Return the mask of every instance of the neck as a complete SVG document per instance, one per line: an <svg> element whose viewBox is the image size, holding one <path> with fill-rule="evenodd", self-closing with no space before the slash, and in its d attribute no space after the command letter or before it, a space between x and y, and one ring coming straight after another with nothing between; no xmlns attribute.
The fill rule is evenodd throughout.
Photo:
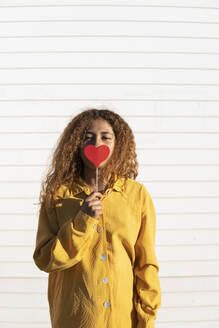
<svg viewBox="0 0 219 328"><path fill-rule="evenodd" d="M96 186L96 168L92 170L93 169L87 168L86 167L83 171L82 176L83 179L87 184L90 188L95 188ZM100 190L104 190L107 186L107 181L105 180L103 181L98 178L98 189ZM99 172L99 169L98 170Z"/></svg>

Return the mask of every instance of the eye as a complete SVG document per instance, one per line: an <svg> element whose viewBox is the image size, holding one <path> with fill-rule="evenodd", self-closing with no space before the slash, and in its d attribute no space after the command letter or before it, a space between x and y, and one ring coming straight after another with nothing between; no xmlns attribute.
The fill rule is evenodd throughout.
<svg viewBox="0 0 219 328"><path fill-rule="evenodd" d="M90 136L86 136L85 139L89 139L93 137ZM106 139L111 140L111 138L103 137L103 139Z"/></svg>

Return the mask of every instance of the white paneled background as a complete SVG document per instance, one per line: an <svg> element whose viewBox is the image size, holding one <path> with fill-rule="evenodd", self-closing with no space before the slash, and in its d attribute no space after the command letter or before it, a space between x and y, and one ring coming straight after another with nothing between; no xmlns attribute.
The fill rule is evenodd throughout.
<svg viewBox="0 0 219 328"><path fill-rule="evenodd" d="M49 311L47 299L47 274L39 270L32 261L38 218L38 206L34 204L38 201L41 179L48 165L54 144L70 119L87 107L108 108L116 111L129 123L135 134L140 167L137 180L144 183L153 198L157 215L157 231L156 248L159 262L162 293L162 304L156 322L156 328L219 328L219 320L219 122L219 0L103 0L99 1L47 0L0 0L0 199L1 203L0 220L0 328L50 328Z"/></svg>

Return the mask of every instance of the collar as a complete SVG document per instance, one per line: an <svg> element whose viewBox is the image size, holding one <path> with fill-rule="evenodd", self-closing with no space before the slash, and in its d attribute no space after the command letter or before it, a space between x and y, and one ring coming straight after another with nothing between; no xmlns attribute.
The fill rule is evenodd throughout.
<svg viewBox="0 0 219 328"><path fill-rule="evenodd" d="M86 182L79 176L76 181L72 184L71 191L72 196L73 196L84 191L88 196L90 194L90 190ZM117 178L117 175L116 177L116 181L115 181L113 186L112 189L123 193L124 189L124 178Z"/></svg>

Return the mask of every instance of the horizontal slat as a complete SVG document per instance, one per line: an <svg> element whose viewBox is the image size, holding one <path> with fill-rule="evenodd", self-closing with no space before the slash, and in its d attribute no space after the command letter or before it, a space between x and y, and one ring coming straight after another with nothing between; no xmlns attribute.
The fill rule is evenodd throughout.
<svg viewBox="0 0 219 328"><path fill-rule="evenodd" d="M171 322L180 321L185 323L190 321L197 320L200 322L204 319L208 324L208 320L218 320L219 306L215 307L208 308L210 307L184 308L160 308L159 313L159 319L157 319L156 323L161 322ZM2 312L0 324L1 324L1 321L17 322L21 321L28 322L42 322L46 323L48 319L48 308L42 309L43 308L29 309L19 309L13 308L13 317L10 309L5 309Z"/></svg>
<svg viewBox="0 0 219 328"><path fill-rule="evenodd" d="M14 52L21 51L33 51L37 52L42 51L92 51L116 51L151 51L178 52L189 53L193 52L204 53L218 53L219 49L219 43L212 39L205 39L204 41L200 38L195 39L183 38L174 38L158 37L154 38L148 37L143 38L148 42L142 42L142 38L135 38L134 43L135 47L133 50L133 40L126 37L100 37L91 36L93 37L71 38L62 36L62 38L53 37L43 38L2 38L0 51L10 51ZM95 79L94 73L91 77ZM78 73L77 78L80 78ZM95 43L95 49L93 46Z"/></svg>
<svg viewBox="0 0 219 328"><path fill-rule="evenodd" d="M179 322L180 321L170 322L159 322L157 319L156 328L187 328L185 327L194 328L207 328L205 327L212 328L218 328L218 320L214 320L210 321L209 320L201 321L197 320L196 322L187 321L183 321ZM202 309L199 310L202 311ZM40 325L39 327L41 327ZM9 328L11 328L10 326ZM14 328L13 326L12 328Z"/></svg>
<svg viewBox="0 0 219 328"><path fill-rule="evenodd" d="M138 170L139 172L137 177L138 181L142 181L145 179L149 178L152 180L162 181L163 179L171 181L176 180L182 179L189 180L212 180L217 179L219 182L219 158L218 161L218 165L212 166L208 165L204 166L185 166L181 165L177 166L173 166L169 165L157 167L152 165L139 166ZM44 171L47 168L44 166L11 167L3 166L0 170L0 182L6 181L17 182L22 180L27 182L32 180L33 178L40 181ZM203 196L219 196L219 192L214 194L213 190L210 194L203 190ZM157 194L159 191L157 189Z"/></svg>
<svg viewBox="0 0 219 328"><path fill-rule="evenodd" d="M160 212L157 216L157 230L169 230L176 229L174 230L189 229L219 229L218 213L212 213L182 214L178 213L170 215L170 213L164 214ZM10 214L7 211L7 214L0 214L0 229L10 230L14 229L16 230L35 229L36 231L38 220L38 213L39 209L37 209L34 214Z"/></svg>
<svg viewBox="0 0 219 328"><path fill-rule="evenodd" d="M210 180L203 181L201 180L183 180L185 181L177 180L157 180L148 178L142 181L137 180L145 185L145 186L151 194L152 198L156 197L163 198L165 197L170 198L185 198L192 197L198 198L209 197L218 195L218 181ZM32 203L35 209L38 209L35 204L38 204L38 199L40 191L41 186L40 181L36 181L32 179L28 181L16 181L10 182L10 178L7 182L1 182L0 195L1 198L29 198L29 207ZM180 215L180 220L177 220L177 226L183 227L183 223L181 223L181 220L186 220L195 217L196 214L199 214L200 218L200 223L204 225L202 215L205 220L208 214L210 219L214 213L209 211L208 213L198 211L198 213L190 213L184 210L182 213L176 212L171 212L175 219ZM172 214L168 212L164 218L168 225L169 219L172 225L173 224L172 228L174 228L175 223L171 221L174 219L171 216L168 220L168 215ZM160 211L160 209L156 208L157 214L161 215L165 215L165 213ZM27 203L26 201L25 206L22 210L22 213L24 213L23 209L26 207ZM194 227L198 227L194 221ZM44 173L44 170L41 172ZM191 225L193 224L191 221ZM1 216L1 210L0 213Z"/></svg>
<svg viewBox="0 0 219 328"><path fill-rule="evenodd" d="M157 246L172 245L193 245L206 244L204 245L211 244L217 244L218 242L218 231L216 230L185 230L177 231L179 230L159 231L158 229L156 238L157 242Z"/></svg>
<svg viewBox="0 0 219 328"><path fill-rule="evenodd" d="M88 83L93 84L97 83L102 84L108 84L117 83L124 84L124 88L128 84L132 84L132 85L144 83L146 88L149 85L154 84L158 86L164 84L171 84L180 85L183 87L184 84L201 84L205 85L218 84L219 82L218 70L196 70L194 75L191 70L161 68L155 69L149 67L147 62L147 69L140 69L130 68L122 69L122 74L117 74L118 69L101 69L96 70L95 74L89 74L90 69L77 69L77 74L69 74L69 70L65 69L40 69L16 69L1 69L2 64L1 62L0 73L0 84L34 84L65 84L70 83L75 84ZM208 62L202 65L208 66L209 59L218 61L219 52L217 56L206 54L204 58ZM19 60L20 56L24 56L24 54L13 54L9 56L14 63L10 64L15 68L15 60ZM144 55L144 60L148 61L149 54L135 54L138 64L140 64L139 59ZM176 66L176 63L175 59L180 55L174 54L163 54L160 49L159 57L167 56L174 57L174 62ZM200 56L197 54L185 55L189 61ZM126 56L135 61L132 54L123 53L118 56ZM39 54L37 53L25 55L31 58L38 58ZM89 65L90 63L90 55L95 56L88 52L85 56L89 56ZM52 55L43 53L41 56L48 57ZM0 49L0 59L4 58ZM101 54L95 54L96 58L98 56L103 56L102 52ZM64 54L59 54L61 61ZM163 60L163 58L161 62L159 59L159 65L160 67ZM154 52L151 56L158 56ZM27 62L24 62L24 66L27 67ZM67 115L66 111L61 114L63 115ZM49 110L45 113L49 116ZM74 54L70 52L71 58ZM178 109L175 115L178 115ZM8 116L13 114L9 112ZM9 57L8 54L3 55ZM43 66L45 66L45 62L43 62ZM136 109L137 113L140 109ZM82 57L82 54L77 55ZM21 71L22 73L22 81L21 78ZM17 107L15 112L18 112ZM104 52L104 58L106 55Z"/></svg>
<svg viewBox="0 0 219 328"><path fill-rule="evenodd" d="M158 261L193 261L191 260L198 261L196 260L203 261L218 260L219 262L219 245L201 245L188 247L175 245L177 246L171 247L166 247L158 246L157 245L156 250ZM11 258L15 260L15 256ZM8 250L6 250L7 254L9 253Z"/></svg>
<svg viewBox="0 0 219 328"><path fill-rule="evenodd" d="M161 308L159 312L159 320L156 322L163 322L167 321L169 322L173 322L178 318L179 323L181 321L185 323L190 321L197 320L201 321L204 320L218 320L218 314L219 306L215 307L199 307L195 308L191 307L183 308L179 307L173 308ZM13 308L13 315L12 317L10 309L4 309L4 310L1 316L2 320L11 322L15 321L34 322L34 320L41 322L46 322L47 318L48 308L42 309L43 308L31 309L17 309Z"/></svg>
<svg viewBox="0 0 219 328"><path fill-rule="evenodd" d="M173 199L169 198L157 198L153 197L154 207L155 205L156 214L159 215L159 213L167 213L165 214L172 213L197 213L197 212L202 213L202 212L207 213L215 212L219 213L219 205L218 198L211 197L213 198L208 197L203 200L198 198L177 198ZM2 203L0 211L0 214L7 213L14 214L18 213L23 214L21 213L28 214L32 212L38 213L38 205L35 204L38 203L38 199L31 199L28 201L25 199L15 199L11 200L6 198ZM13 203L13 209L12 206L12 201Z"/></svg>
<svg viewBox="0 0 219 328"><path fill-rule="evenodd" d="M181 277L188 276L192 277L199 276L210 276L214 275L214 276L218 275L218 261L185 261L163 262L159 261L160 271L160 277ZM33 261L27 262L1 262L1 268L0 277L44 277L47 273L41 270L37 267Z"/></svg>
<svg viewBox="0 0 219 328"><path fill-rule="evenodd" d="M36 322L19 322L17 321L13 323L14 322L9 322L3 321L5 322L0 321L0 325L2 324L4 328L36 328ZM37 323L37 328L51 328L51 324L49 322L47 323ZM13 313L13 309L12 312L10 313ZM211 328L210 326L209 328Z"/></svg>
<svg viewBox="0 0 219 328"><path fill-rule="evenodd" d="M124 85L128 83L145 83L145 86L152 84L174 84L178 85L189 84L200 84L209 85L219 83L218 71L214 70L207 71L203 70L197 71L193 74L191 74L191 70L184 70L158 69L147 69L147 75L144 70L134 69L136 68L131 69L127 68L120 75L115 77L116 69L112 68L111 70L105 68L96 71L95 75L89 75L89 69L80 69L76 70L81 74L69 74L67 69L23 69L22 72L22 82L20 76L21 70L16 68L14 69L1 69L0 83L21 84L54 83L58 84L67 83L90 83L92 84L97 83L101 84L106 83L124 83ZM218 62L218 56L213 56L205 55L207 61L212 58ZM16 54L11 55L13 63L12 66L15 67L14 61L18 58ZM185 55L189 60L194 57L197 63L197 55ZM174 64L178 56L177 54L173 54L174 58ZM35 53L30 55L38 58L39 54ZM144 61L147 57L147 54L144 54ZM165 54L158 54L162 58ZM0 53L0 60L3 56ZM88 53L89 59L90 61L90 53ZM62 60L63 54L60 54ZM45 53L43 56L47 58ZM74 54L70 54L71 58ZM127 54L126 57L131 56ZM18 56L24 56L23 54ZM156 56L154 54L150 56ZM139 59L137 59L137 60L139 64Z"/></svg>
<svg viewBox="0 0 219 328"><path fill-rule="evenodd" d="M218 150L210 149L205 151L197 149L193 150L193 149L149 149L145 150L138 151L138 160L140 165L149 164L158 164L162 165L175 164L181 165L186 164L218 164L219 160L218 155ZM50 161L50 157L52 156L52 149L48 150L41 149L31 150L33 149L27 150L23 149L19 150L0 150L0 165L13 165L16 157L16 165L48 165Z"/></svg>
<svg viewBox="0 0 219 328"><path fill-rule="evenodd" d="M158 261L193 261L191 260L198 261L196 260L202 261L219 260L219 245L195 245L188 247L175 245L174 247L168 247L156 246L156 250ZM29 261L33 256L33 247L21 247L23 246L17 247L6 247L2 246L0 249L1 250L0 255L0 261L7 261L11 262L15 261Z"/></svg>
<svg viewBox="0 0 219 328"><path fill-rule="evenodd" d="M219 261L193 261L189 262L185 261L179 262L180 261L168 262L161 262L161 260L159 264L160 266L160 275L164 277L167 276L179 276L177 277L190 276L202 275L206 276L209 275L209 276L218 274Z"/></svg>
<svg viewBox="0 0 219 328"><path fill-rule="evenodd" d="M134 114L133 117L128 117L125 119L132 129L137 126L136 131L140 131L143 132L144 130L148 132L158 131L159 132L163 131L170 132L192 132L219 131L218 127L219 125L219 117L190 117L188 120L188 117L153 117L134 117ZM35 131L42 132L56 132L58 130L62 131L66 125L70 122L72 118L64 117L56 118L58 117L39 117L35 118L27 117L9 117L1 117L1 132L11 132L9 131L17 132L29 132L33 131L33 126ZM145 144L146 149L148 144ZM44 141L42 137L41 142ZM199 147L203 147L201 144Z"/></svg>
<svg viewBox="0 0 219 328"><path fill-rule="evenodd" d="M135 8L139 6L142 7L149 7L154 6L159 8L160 7L164 8L170 6L182 8L184 7L201 9L204 8L211 10L219 8L217 0L208 0L207 5L205 0L185 0L181 1L171 0L165 0L165 4L163 0L136 0L133 5L133 0L127 0L125 5L123 1L111 0L97 0L93 3L89 4L89 7L97 7L105 6L109 7L114 6L124 7L130 6ZM73 1L75 0L49 0L43 1L45 0L1 0L1 4L2 8L14 6L23 6L28 7L32 6L37 7L39 6L43 8L56 6L60 8L64 6L71 6L75 7L82 6L88 6L87 0Z"/></svg>
<svg viewBox="0 0 219 328"><path fill-rule="evenodd" d="M213 307L187 307L183 308L179 307L160 308L159 314L159 318L157 321L161 322L165 322L165 321L169 323L174 322L174 323L179 322L184 322L184 324L190 324L190 321L196 320L200 322L203 320L207 321L206 322L206 326L204 327L207 327L208 321L215 320L219 320L219 306L215 306L215 307L211 306Z"/></svg>
<svg viewBox="0 0 219 328"><path fill-rule="evenodd" d="M137 178L139 181L143 181L149 178L149 179L154 180L158 180L162 181L164 177L168 180L172 181L175 180L180 180L182 177L185 181L192 180L192 181L197 180L219 180L219 159L218 161L218 165L208 165L204 166L200 165L195 166L191 165L181 165L177 166L171 165L162 166L157 167L152 165L145 165L139 166L138 171L139 172ZM209 196L214 195L213 191L205 194ZM6 173L11 172L13 168L8 168ZM35 168L26 168L26 173L27 171ZM4 172L5 168L3 167L0 169ZM18 171L23 168L16 168ZM217 192L214 196L219 196ZM42 173L42 167L40 171ZM203 189L203 195L205 192ZM159 190L156 191L159 192ZM40 173L39 176L40 178ZM5 179L0 179L3 180Z"/></svg>
<svg viewBox="0 0 219 328"><path fill-rule="evenodd" d="M31 328L35 328L36 324L29 322L23 323L25 322L18 322L12 323L6 322L2 322L3 325L4 323L4 328L21 328L26 327ZM160 323L159 321L156 323L156 327L159 328L185 328L185 321L184 323L172 322L174 323ZM191 321L187 323L186 324L188 324L190 328L206 328L206 322L202 322L196 321L198 322L191 322ZM208 320L208 328L218 328L218 321L210 322ZM37 324L39 328L49 328L51 327L49 323L47 324L37 323L39 324ZM1 321L0 323L1 325Z"/></svg>
<svg viewBox="0 0 219 328"><path fill-rule="evenodd" d="M214 24L208 24L207 30L205 24L179 23L168 23L160 21L158 25L157 21L152 22L148 21L142 22L116 22L103 24L103 21L99 22L91 22L87 19L86 23L74 21L55 23L57 22L31 22L19 24L5 23L0 32L0 37L29 36L29 37L53 35L56 36L73 36L75 35L84 36L92 35L110 36L114 37L123 35L139 37L143 36L181 37L206 38L219 38L219 31L215 28ZM91 19L93 19L91 15Z"/></svg>
<svg viewBox="0 0 219 328"><path fill-rule="evenodd" d="M219 275L217 276L209 276L203 277L199 276L189 277L160 277L160 281L161 287L162 292L185 292L185 293L193 291L215 291L215 287L219 285ZM15 290L17 289L12 289Z"/></svg>
<svg viewBox="0 0 219 328"><path fill-rule="evenodd" d="M219 286L219 275L217 276L210 276L202 277L198 276L188 277L160 277L161 289L163 293L170 292L183 292L187 293L193 291L199 292L202 291L204 292L215 291L215 286ZM24 292L28 293L29 292L47 293L48 280L48 276L41 276L37 278L33 278L27 277L26 278L20 277L10 277L0 277L0 292L13 292L20 293Z"/></svg>
<svg viewBox="0 0 219 328"><path fill-rule="evenodd" d="M184 102L158 102L148 101L146 105L143 101L138 103L133 112L133 103L128 100L124 101L118 101L114 104L107 101L104 105L97 102L88 104L86 101L80 102L76 100L75 101L65 102L50 102L46 103L40 102L33 102L27 103L13 102L11 103L5 102L3 107L1 109L1 117L11 117L15 116L17 118L21 117L44 118L61 118L69 121L84 110L91 108L104 109L110 109L116 112L126 120L135 117L142 117L147 118L151 117L155 120L160 119L164 119L170 117L178 118L185 117L189 120L190 117L196 117L204 119L207 118L219 118L218 107L218 102L188 102L186 106ZM138 125L133 127L134 133L138 132ZM153 133L162 133L162 131L153 131ZM150 131L144 130L145 135ZM50 72L45 72L46 77ZM57 136L58 138L58 131L56 131ZM29 110L31 105L31 111ZM44 110L46 105L46 111ZM203 134L203 131L199 132ZM204 144L201 141L200 144ZM176 103L177 105L177 111L176 108ZM46 133L50 131L45 131Z"/></svg>
<svg viewBox="0 0 219 328"><path fill-rule="evenodd" d="M168 213L166 214L160 213L158 214L157 215L157 229L163 229L167 230L176 229L197 229L218 229L219 227L218 213L212 214L214 213L210 213L184 214L179 214L181 213L171 215ZM27 219L28 221L28 216Z"/></svg>
<svg viewBox="0 0 219 328"><path fill-rule="evenodd" d="M29 260L33 258L33 247L4 247L4 246L0 248L1 250L0 257L0 261L12 261L10 262L17 261L31 261Z"/></svg>
<svg viewBox="0 0 219 328"><path fill-rule="evenodd" d="M178 179L174 181L166 180L157 180L148 178L140 181L147 188L151 195L154 200L154 197L165 198L186 198L190 197L192 198L203 197L203 191L208 197L218 195L218 180L201 181L203 180L182 180ZM190 213L184 211L180 213L178 211L172 213L174 216L180 214L183 219L184 214L190 215L194 215L198 213ZM156 206L156 213L159 214L165 215L165 213L160 211ZM199 215L203 215L208 214L199 211ZM168 225L168 220L165 216L163 220L167 220ZM172 212L168 212L167 215L171 215ZM178 227L182 223L177 222ZM209 215L213 214L213 211L211 214L209 211Z"/></svg>
<svg viewBox="0 0 219 328"><path fill-rule="evenodd" d="M199 306L219 306L218 302L219 296L219 291L215 292L210 292L200 293L190 292L189 297L187 293L163 293L162 303L164 308L167 307L191 307L191 308ZM22 306L27 308L31 307L42 308L48 308L47 293L37 293L1 293L0 302L0 307L9 307L16 308L20 302L22 302Z"/></svg>
<svg viewBox="0 0 219 328"><path fill-rule="evenodd" d="M136 131L133 128L133 132L135 135L136 148L149 148L164 147L169 148L177 146L179 148L199 148L203 147L207 148L218 147L217 134L210 131L202 134L201 132L197 133L184 131L180 132L174 131L165 132L164 130L160 131L160 130L144 132ZM56 143L61 132L60 133L56 132L37 132L35 133L27 132L23 132L13 133L8 126L8 131L1 134L0 143L0 148L4 149L11 148L33 148L31 149L40 148L49 148L53 147ZM34 116L31 120L37 120Z"/></svg>
<svg viewBox="0 0 219 328"><path fill-rule="evenodd" d="M202 291L204 292L215 291L215 286L219 286L219 275L217 276L210 276L202 277L198 276L190 277L160 277L161 289L163 293L172 292L183 292L187 293L193 291L199 292ZM31 293L29 292L37 293L47 293L48 281L48 277L46 276L42 277L37 278L33 278L27 277L26 278L18 277L0 277L0 292Z"/></svg>
<svg viewBox="0 0 219 328"><path fill-rule="evenodd" d="M35 264L34 262L30 262L26 263L24 262L20 262L18 263L4 263L4 265L3 266L1 262L1 266L0 279L1 277L14 278L24 277L39 278L48 277L48 273L45 272L40 270Z"/></svg>
<svg viewBox="0 0 219 328"><path fill-rule="evenodd" d="M12 278L6 277L8 278L0 278L0 292L5 293L3 292L12 293L12 292L19 293L47 293L48 281L48 277L38 278Z"/></svg>
<svg viewBox="0 0 219 328"><path fill-rule="evenodd" d="M184 164L190 163L194 164L197 163L201 164L205 164L209 163L216 164L218 163L219 155L218 151L209 149L203 152L203 150L189 150L191 149L186 150L176 149L172 150L166 149L159 149L158 152L155 148L154 150L149 149L147 150L141 150L138 154L139 163L148 164L158 163L161 164L170 164L168 163L177 164L181 163Z"/></svg>
<svg viewBox="0 0 219 328"><path fill-rule="evenodd" d="M198 322L193 322L189 321L185 323L186 322L178 323L180 322L166 323L160 323L157 319L156 326L158 328L185 328L188 324L189 326L189 328L206 328L206 323L208 326L208 328L218 328L218 320L216 321L209 322L208 320L204 322L196 321ZM26 327L31 328L35 328L36 326L36 324L32 322L25 322L27 323L21 322L10 323L8 322L2 322L2 323L4 326L4 328L22 328ZM37 327L42 328L51 328L50 323L46 324L41 323L37 323ZM1 325L1 321L0 323Z"/></svg>
<svg viewBox="0 0 219 328"><path fill-rule="evenodd" d="M130 7L126 6L129 2L122 3L118 7L119 3L114 4L110 1L111 6L103 7L104 1L100 5L97 10L96 6L91 6L97 3L96 2L86 7L82 6L74 6L75 2L71 2L72 7L63 7L65 6L53 7L43 7L9 8L11 7L1 9L0 18L1 21L13 21L32 20L30 21L39 20L73 20L71 21L80 20L100 20L100 19L105 21L109 19L120 20L127 20L164 21L177 21L176 17L186 23L190 21L197 22L217 22L218 18L217 11L212 9L207 11L207 13L205 8L202 9L181 7L177 8L177 1L174 2L173 7L164 7L169 5L167 1L160 3L161 6L144 6L148 4L147 2L141 2L143 6L141 7L137 7L138 3L132 1ZM59 2L60 6L63 3ZM195 6L198 6L197 1Z"/></svg>
<svg viewBox="0 0 219 328"><path fill-rule="evenodd" d="M177 85L169 86L148 86L146 87L141 85L137 86L127 85L126 87L114 85L109 86L105 85L83 85L78 86L61 85L57 86L11 86L10 88L7 86L0 86L1 97L0 100L4 101L12 99L21 100L25 99L29 100L36 99L61 99L59 100L68 99L79 99L88 98L94 100L100 98L100 93L102 99L106 99L125 98L126 100L134 98L137 99L156 100L158 97L160 100L179 99L187 99L191 100L200 99L200 101L205 100L219 100L218 86L212 86L208 88L205 86L175 86ZM53 129L56 128L52 124ZM203 128L207 128L204 125Z"/></svg>
<svg viewBox="0 0 219 328"><path fill-rule="evenodd" d="M205 198L205 200L203 203L202 199L196 198L187 198L183 199L177 198L173 199L169 198L153 198L153 199L157 214L162 213L189 213L187 212L195 213L199 212L203 213L208 213L208 212L212 213L219 212L219 208L218 195L217 198L211 197ZM10 211L10 213L29 213L36 209L36 202L38 202L38 198L36 201L29 201L28 203L26 199L13 199L13 211ZM7 213L7 212L11 205L11 200L5 198L4 203L1 207L0 213Z"/></svg>
<svg viewBox="0 0 219 328"><path fill-rule="evenodd" d="M208 99L202 98L203 99L197 98L168 98L162 99L158 97L154 98L118 98L111 98L91 98L85 97L83 98L28 98L22 98L0 99L1 104L2 103L34 103L32 104L40 103L55 102L56 104L61 103L66 103L66 102L70 103L77 102L78 104L85 103L86 103L87 106L89 101L89 107L92 103L94 107L97 104L99 104L104 102L105 104L115 102L123 102L121 103L127 102L131 103L136 102L145 102L143 103L157 102L176 103L176 104L180 103L180 102L185 104L186 103L198 103L205 104L218 103L219 101L218 99L214 99L212 98ZM211 133L218 133L216 132L212 131Z"/></svg>
<svg viewBox="0 0 219 328"><path fill-rule="evenodd" d="M4 321L11 323L24 322L32 324L35 323L35 327L38 326L38 322L40 324L49 324L49 312L48 307L46 308L41 307L39 308L29 308L31 309L25 308L15 308L11 309L9 308L5 308L1 309L1 314L0 325L1 327L5 327L4 325Z"/></svg>
<svg viewBox="0 0 219 328"><path fill-rule="evenodd" d="M185 323L185 322L179 323L181 322L174 322L170 323L168 322L166 323L162 322L162 323L157 320L156 321L156 328L185 328L188 324L189 326L189 328L206 328L206 323L208 326L208 328L218 328L218 321L213 321L209 322L208 320L204 322L196 321L198 322L192 322L190 321ZM23 328L27 327L30 328L34 328L36 327L36 323L30 322L17 322L11 323L7 322L0 322L0 324L2 323L4 326L4 328ZM37 327L42 328L51 328L51 327L50 323L46 324L41 323L37 323Z"/></svg>
<svg viewBox="0 0 219 328"><path fill-rule="evenodd" d="M107 53L103 54L95 53L71 53L53 54L47 53L47 55L38 53L39 54L33 54L1 54L1 60L0 67L64 67L108 67L145 67L179 67L193 68L202 67L218 69L218 56L211 56L209 61L209 55L205 54L194 55L190 54L152 53L154 54L146 53L139 53L137 54L133 53L125 54L126 59L124 64L124 53ZM134 81L130 75L125 83L134 83ZM151 27L149 26L142 27L142 29L151 29ZM114 82L121 82L114 77ZM179 81L176 82L176 75L175 77L175 84L179 83ZM187 83L191 83L188 78ZM198 83L208 83L204 81ZM95 81L90 81L90 83L94 83ZM76 78L79 74L75 74ZM56 83L60 83L58 79ZM156 83L161 83L161 80ZM34 25L32 22L30 26ZM214 26L211 27L215 30ZM138 79L136 82L140 82ZM27 29L28 24L25 28ZM170 28L174 28L174 26ZM45 77L43 79L44 82ZM218 36L219 38L219 31Z"/></svg>
<svg viewBox="0 0 219 328"><path fill-rule="evenodd" d="M48 304L47 295L46 293L35 293L31 292L33 293L26 293L28 294L22 293L1 293L0 296L0 308L5 307L12 308L12 310L22 303L22 307L27 308L48 308Z"/></svg>
<svg viewBox="0 0 219 328"><path fill-rule="evenodd" d="M153 198L154 206L155 206L155 210L160 212L167 213L176 212L180 213L189 212L219 212L219 205L218 198L212 198L208 197L210 198L205 198L203 202L202 200L197 198L173 199L166 198L160 199Z"/></svg>
<svg viewBox="0 0 219 328"><path fill-rule="evenodd" d="M191 245L207 245L218 244L218 230L214 229L215 230L209 230L171 230L167 231L159 230L157 232L157 246L183 245L191 247ZM32 246L34 242L35 238L35 231L9 230L7 231L0 231L0 246Z"/></svg>

